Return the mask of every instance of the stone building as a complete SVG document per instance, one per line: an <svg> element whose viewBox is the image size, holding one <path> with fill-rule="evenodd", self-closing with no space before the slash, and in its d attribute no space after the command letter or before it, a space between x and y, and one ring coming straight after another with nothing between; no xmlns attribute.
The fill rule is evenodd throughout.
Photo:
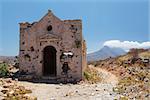
<svg viewBox="0 0 150 100"><path fill-rule="evenodd" d="M64 79L67 79L67 81L78 81L82 79L83 77L83 72L86 66L86 45L82 35L82 21L80 20L62 20L55 16L52 12L52 11L48 10L48 12L42 19L37 22L29 23L28 22L20 23L20 43L19 62L20 72L26 74L24 75L29 75L36 79L36 78L45 79L56 79L62 81L64 81Z"/></svg>

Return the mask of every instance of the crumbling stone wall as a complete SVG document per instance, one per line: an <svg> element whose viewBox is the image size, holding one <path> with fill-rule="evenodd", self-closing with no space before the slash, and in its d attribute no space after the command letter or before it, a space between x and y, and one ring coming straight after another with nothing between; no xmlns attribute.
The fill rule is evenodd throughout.
<svg viewBox="0 0 150 100"><path fill-rule="evenodd" d="M86 47L85 40L83 40L82 33L82 21L80 20L61 20L58 18L49 10L47 14L39 21L31 24L27 22L23 23L20 23L20 47L19 60L20 72L24 72L26 73L34 76L34 78L43 78L43 51L46 46L53 46L56 50L56 71L57 75L52 78L56 78L62 80L63 80L64 75L62 75L63 70L63 66L67 61L67 65L69 68L67 75L67 79L74 80L78 81L82 79L83 72L86 66ZM68 54L67 58L63 57L65 53Z"/></svg>

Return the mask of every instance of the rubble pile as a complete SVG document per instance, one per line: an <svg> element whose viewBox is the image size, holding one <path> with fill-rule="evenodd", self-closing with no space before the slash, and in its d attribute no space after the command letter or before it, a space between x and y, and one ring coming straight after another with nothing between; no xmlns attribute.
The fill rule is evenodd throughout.
<svg viewBox="0 0 150 100"><path fill-rule="evenodd" d="M126 55L114 58L110 58L105 60L95 62L91 62L97 67L99 67L108 71L114 74L119 78L119 82L117 86L114 89L113 87L113 91L123 96L119 98L122 98L126 100L130 99L143 100L149 100L150 98L150 57L147 55L141 56L141 52L137 54L135 55L137 56L133 56L133 54L129 53ZM145 54L149 54L148 52L144 52Z"/></svg>
<svg viewBox="0 0 150 100"><path fill-rule="evenodd" d="M122 75L120 78L120 80L117 87L113 90L116 91L118 93L128 97L129 99L133 99L148 100L150 97L150 71L148 67L140 66L141 65L137 66L137 64L135 65L133 65L126 68L126 72L123 77Z"/></svg>
<svg viewBox="0 0 150 100"><path fill-rule="evenodd" d="M28 94L33 92L31 90L27 89L23 86L19 86L17 83L17 81L13 80L12 80L9 78L6 79L0 78L0 94L2 98L0 98L0 99L5 100L37 100L37 98L36 97L32 97L29 95Z"/></svg>

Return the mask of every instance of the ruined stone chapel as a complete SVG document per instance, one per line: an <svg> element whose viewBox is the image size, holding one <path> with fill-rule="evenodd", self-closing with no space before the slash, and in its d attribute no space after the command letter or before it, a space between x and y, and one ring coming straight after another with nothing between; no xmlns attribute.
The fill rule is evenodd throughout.
<svg viewBox="0 0 150 100"><path fill-rule="evenodd" d="M53 14L51 10L48 10L48 13L41 19L37 22L30 23L26 22L20 23L20 45L19 60L19 64L20 72L22 72L26 74L26 75L30 75L34 78L42 78L63 80L64 77L67 77L68 80L80 81L83 77L83 72L86 66L86 45L82 35L82 22L79 18L79 20L62 20L57 17Z"/></svg>

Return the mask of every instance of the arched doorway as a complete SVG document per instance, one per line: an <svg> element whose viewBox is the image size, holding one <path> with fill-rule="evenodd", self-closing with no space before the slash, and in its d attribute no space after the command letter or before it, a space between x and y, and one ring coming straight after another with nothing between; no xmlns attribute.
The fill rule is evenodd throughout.
<svg viewBox="0 0 150 100"><path fill-rule="evenodd" d="M43 75L46 76L56 76L56 49L52 46L48 46L44 48L43 59L44 60L43 65Z"/></svg>

